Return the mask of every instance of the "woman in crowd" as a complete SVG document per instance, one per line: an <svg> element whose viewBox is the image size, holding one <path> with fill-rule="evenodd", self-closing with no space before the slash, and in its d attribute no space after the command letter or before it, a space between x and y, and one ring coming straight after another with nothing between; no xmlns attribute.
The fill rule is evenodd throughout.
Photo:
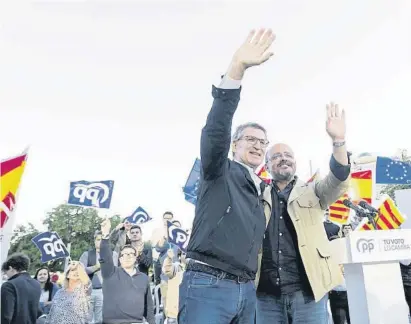
<svg viewBox="0 0 411 324"><path fill-rule="evenodd" d="M48 314L51 306L52 300L59 289L57 285L51 282L51 278L50 273L47 267L40 267L36 272L34 278L40 283L42 291L40 299L40 308L43 314Z"/></svg>
<svg viewBox="0 0 411 324"><path fill-rule="evenodd" d="M90 295L92 290L91 283L88 276L85 271L84 267L78 262L70 262L65 278L63 286L56 294L52 302L51 308L46 320L46 324L86 324L89 319L89 303Z"/></svg>

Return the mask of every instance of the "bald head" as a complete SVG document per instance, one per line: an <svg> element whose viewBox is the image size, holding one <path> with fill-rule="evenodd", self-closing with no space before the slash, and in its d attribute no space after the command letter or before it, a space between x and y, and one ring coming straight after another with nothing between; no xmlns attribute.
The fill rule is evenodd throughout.
<svg viewBox="0 0 411 324"><path fill-rule="evenodd" d="M282 143L277 143L270 148L267 152L266 157L266 165L274 181L287 182L292 180L295 174L296 169L296 165L294 153L290 146L286 144Z"/></svg>

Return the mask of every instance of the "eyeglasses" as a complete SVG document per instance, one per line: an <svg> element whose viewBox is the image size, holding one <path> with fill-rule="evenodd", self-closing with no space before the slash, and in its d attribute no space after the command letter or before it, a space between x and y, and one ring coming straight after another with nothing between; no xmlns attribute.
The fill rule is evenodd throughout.
<svg viewBox="0 0 411 324"><path fill-rule="evenodd" d="M120 257L129 258L136 257L136 254L134 253L123 253L125 254L121 254Z"/></svg>
<svg viewBox="0 0 411 324"><path fill-rule="evenodd" d="M244 136L238 139L240 140L244 140L250 145L254 145L258 143L256 142L259 142L262 148L266 148L268 146L269 142L268 140L264 139L260 139L256 137L252 136Z"/></svg>

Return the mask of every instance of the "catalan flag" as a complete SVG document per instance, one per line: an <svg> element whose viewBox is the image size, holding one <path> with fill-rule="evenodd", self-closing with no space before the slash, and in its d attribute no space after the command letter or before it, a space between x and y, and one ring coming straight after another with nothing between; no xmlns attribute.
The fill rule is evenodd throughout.
<svg viewBox="0 0 411 324"><path fill-rule="evenodd" d="M6 259L10 243L10 239L13 231L14 220L13 211L16 201L16 196L25 167L27 158L27 154L25 153L19 156L5 160L0 163L0 219L1 241L2 246L1 257L2 263Z"/></svg>
<svg viewBox="0 0 411 324"><path fill-rule="evenodd" d="M316 171L307 182L307 184L313 182L314 182L319 178L319 174L320 172L318 168Z"/></svg>
<svg viewBox="0 0 411 324"><path fill-rule="evenodd" d="M262 180L268 184L271 184L272 179L268 171L266 170L265 166L266 165L262 166L260 170L257 172L257 176L259 176Z"/></svg>
<svg viewBox="0 0 411 324"><path fill-rule="evenodd" d="M351 199L355 202L363 200L371 204L372 200L372 189L373 185L372 180L372 170L364 170L362 171L351 172L350 191L350 195Z"/></svg>
<svg viewBox="0 0 411 324"><path fill-rule="evenodd" d="M348 198L348 194L346 194L336 201L336 202L329 206L329 220L334 222L336 223L345 224L347 223L349 219L350 209L343 204L343 200L347 198Z"/></svg>
<svg viewBox="0 0 411 324"><path fill-rule="evenodd" d="M382 202L378 208L379 213L376 219L377 230L385 230L396 229L400 227L402 223L406 220L406 216L401 214L394 202L388 195L383 195ZM363 224L360 223L359 230L374 230L371 224L367 220L363 220Z"/></svg>

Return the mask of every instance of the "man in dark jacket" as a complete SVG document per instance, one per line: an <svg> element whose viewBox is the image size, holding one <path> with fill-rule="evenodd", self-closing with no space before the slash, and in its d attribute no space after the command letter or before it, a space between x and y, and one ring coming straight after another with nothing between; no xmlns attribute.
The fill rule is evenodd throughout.
<svg viewBox="0 0 411 324"><path fill-rule="evenodd" d="M187 257L189 261L180 286L178 324L194 323L198 324L209 323L227 324L232 323L254 323L256 300L254 280L257 272L257 256L261 246L266 225L264 197L270 196L264 182L255 175L255 169L262 164L268 142L265 129L257 123L249 123L239 126L231 139L232 120L240 99L240 84L246 69L252 66L260 65L271 57L272 53L267 52L275 38L271 30L262 29L257 33L251 32L246 41L235 54L227 73L223 78L219 88L213 87L212 93L214 101L205 126L202 131L200 148L202 169L194 221L190 240L187 249ZM231 144L234 160L227 159Z"/></svg>
<svg viewBox="0 0 411 324"><path fill-rule="evenodd" d="M28 271L30 263L30 259L24 254L17 253L10 256L2 266L2 272L7 276L8 281L3 283L1 287L1 324L35 324L37 319L41 314L39 310L39 303L41 292L40 283L31 277Z"/></svg>

